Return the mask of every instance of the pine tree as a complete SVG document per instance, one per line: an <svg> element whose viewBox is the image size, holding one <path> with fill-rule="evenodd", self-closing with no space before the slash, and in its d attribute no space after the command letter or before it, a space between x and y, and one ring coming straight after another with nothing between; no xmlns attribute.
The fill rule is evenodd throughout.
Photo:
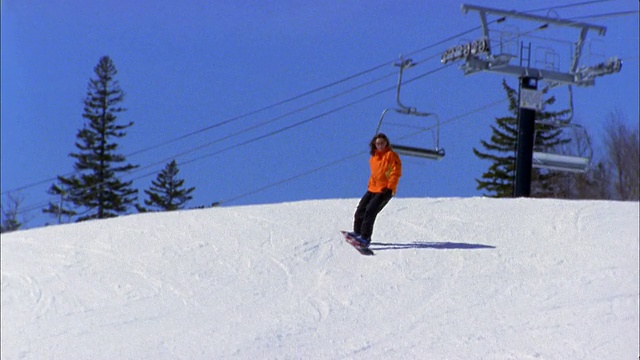
<svg viewBox="0 0 640 360"><path fill-rule="evenodd" d="M82 129L78 131L76 146L78 152L69 155L77 160L74 165L75 174L68 177L58 176L59 185L53 184L49 191L51 194L66 196L69 202L76 207L84 208L78 221L114 217L127 212L129 208L137 199L137 190L131 188L132 181L123 182L118 178L119 174L127 172L137 167L126 163L125 156L117 153L118 144L113 140L125 137L127 128L132 126L133 122L123 125L116 124L117 115L126 110L119 106L125 95L114 78L118 71L109 56L103 56L94 69L96 78L89 81L87 94L84 101L84 111L82 116L87 120ZM54 203L50 203L48 208L42 211L56 215L76 213L72 210L64 209Z"/></svg>
<svg viewBox="0 0 640 360"><path fill-rule="evenodd" d="M482 180L475 179L478 185L476 190L484 190L496 197L508 197L512 196L513 190L513 180L515 177L515 146L517 135L517 120L513 117L501 117L496 119L497 126L491 125L492 131L491 142L481 140L481 145L486 149L494 153L483 153L474 148L473 149L474 154L482 160L490 160L492 163L488 171L482 175ZM516 91L508 86L504 79L502 85L506 92L509 102L509 112L517 114L518 105Z"/></svg>
<svg viewBox="0 0 640 360"><path fill-rule="evenodd" d="M161 211L170 211L182 209L185 203L193 198L189 195L196 189L193 187L183 190L184 182L185 181L177 178L179 171L176 161L174 160L167 164L163 171L159 173L155 181L152 181L152 185L149 190L143 191L150 197L144 201L145 205L154 207ZM139 206L138 211L147 211L147 209Z"/></svg>
<svg viewBox="0 0 640 360"><path fill-rule="evenodd" d="M483 152L475 148L472 150L479 159L492 161L489 169L483 174L481 179L476 179L477 189L487 191L484 195L495 197L513 197L515 174L515 152L517 140L518 124L518 93L503 80L502 85L507 94L509 105L508 109L512 116L496 118L496 125L492 127L492 135L489 142L482 140L481 145L489 152ZM534 144L535 148L548 150L566 143L571 140L561 138L561 130L556 127L536 123L536 134ZM559 175L555 173L537 171L533 168L531 197L543 197L550 196L554 190L554 179ZM536 120L558 119L568 115L569 109L558 112L536 112ZM555 98L551 97L544 102L545 106L555 103ZM545 88L542 93L547 93L549 88Z"/></svg>

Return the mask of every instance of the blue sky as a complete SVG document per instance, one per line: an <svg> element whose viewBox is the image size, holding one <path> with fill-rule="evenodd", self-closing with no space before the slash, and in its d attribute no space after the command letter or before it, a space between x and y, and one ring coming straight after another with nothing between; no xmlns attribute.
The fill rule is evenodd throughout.
<svg viewBox="0 0 640 360"><path fill-rule="evenodd" d="M186 185L197 187L189 207L221 202L226 206L330 198L358 198L364 193L368 176L367 146L384 108L395 107L396 61L401 53L418 64L407 70L402 90L402 103L440 116L440 144L447 152L440 162L405 157L397 197L480 197L475 181L490 165L477 159L471 150L489 137L496 117L509 115L501 83L504 78L515 88L518 79L494 73L463 74L459 62L443 67L439 55L449 47L481 37L479 14L460 12L461 2L445 1L180 1L2 1L2 201L10 190L22 198L28 228L55 221L40 212L51 199L46 193L55 176L73 172L76 132L83 126L82 104L93 69L102 55L111 57L118 70L117 80L125 93L124 111L118 121L136 123L120 141L120 152L141 169L122 177L141 191L148 188L158 172L174 158ZM574 87L574 121L584 126L595 140L596 156L607 115L617 110L631 127L638 124L638 2L633 0L591 1L524 1L498 0L482 2L482 6L573 19L607 27L605 37L589 31L581 65L594 65L616 55L624 61L622 72L597 78L594 87ZM502 35L504 52L516 52L518 41L532 42L532 67L557 66L566 72L578 30L552 27L544 31L533 31L539 24L519 20L492 25L492 47L496 48ZM418 121L390 114L382 129L394 140L415 132L410 126L433 128L433 120ZM407 145L434 147L431 132L403 139ZM569 106L566 86L551 91L558 99L556 110Z"/></svg>

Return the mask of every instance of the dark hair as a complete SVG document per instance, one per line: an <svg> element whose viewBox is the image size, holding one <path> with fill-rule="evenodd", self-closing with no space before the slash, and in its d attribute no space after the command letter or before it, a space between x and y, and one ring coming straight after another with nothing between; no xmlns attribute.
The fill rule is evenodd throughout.
<svg viewBox="0 0 640 360"><path fill-rule="evenodd" d="M370 147L370 155L374 155L376 151L376 146L375 144L376 140L380 138L386 141L388 147L391 147L391 145L387 136L383 133L377 133L372 139L369 145Z"/></svg>

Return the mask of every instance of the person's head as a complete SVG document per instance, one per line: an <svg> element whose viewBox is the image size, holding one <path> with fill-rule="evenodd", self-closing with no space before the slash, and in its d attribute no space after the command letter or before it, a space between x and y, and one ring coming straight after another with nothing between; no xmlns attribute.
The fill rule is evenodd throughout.
<svg viewBox="0 0 640 360"><path fill-rule="evenodd" d="M370 145L370 155L374 155L376 151L376 150L381 151L387 148L388 147L390 147L390 143L388 138L385 134L381 133L379 133L374 136L369 145Z"/></svg>

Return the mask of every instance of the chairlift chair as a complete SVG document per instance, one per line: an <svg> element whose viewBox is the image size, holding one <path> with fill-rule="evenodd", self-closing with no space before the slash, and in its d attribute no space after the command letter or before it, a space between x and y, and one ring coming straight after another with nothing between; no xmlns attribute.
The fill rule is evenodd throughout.
<svg viewBox="0 0 640 360"><path fill-rule="evenodd" d="M590 165L591 155L587 157L552 153L538 152L534 151L532 157L532 168L541 168L550 170L571 172L580 173L585 173L588 169ZM586 130L580 125L568 123L567 124L563 124L544 122L537 122L546 125L578 128L586 133Z"/></svg>
<svg viewBox="0 0 640 360"><path fill-rule="evenodd" d="M403 70L412 66L415 65L411 59L404 60L401 55L400 62L393 65L400 67L396 91L396 101L399 107L399 109L388 108L383 111L376 129L376 134L378 134L387 113L392 110L400 114L418 116L423 117L434 116L436 120L435 149L425 148L396 144L391 144L392 147L398 154L434 160L441 160L445 154L445 150L439 147L439 119L436 114L420 112L415 108L403 105L400 100L400 92ZM412 135L429 130L424 128Z"/></svg>
<svg viewBox="0 0 640 360"><path fill-rule="evenodd" d="M589 167L590 159L586 157L582 157L558 154L538 152L533 152L532 161L532 167L537 168L542 168L551 170L572 172L579 173L585 173Z"/></svg>
<svg viewBox="0 0 640 360"><path fill-rule="evenodd" d="M437 119L435 141L436 145L434 149L398 144L394 143L390 145L397 154L433 160L441 160L445 155L445 150L439 147L439 137L438 132L439 122L437 116L433 116ZM396 109L385 109L382 114L376 130L376 134L378 133L387 113L392 110L402 114L406 114L418 116L424 116L435 115L433 114L422 114L415 112L409 113ZM415 134L422 132L429 130L430 129L422 129Z"/></svg>

